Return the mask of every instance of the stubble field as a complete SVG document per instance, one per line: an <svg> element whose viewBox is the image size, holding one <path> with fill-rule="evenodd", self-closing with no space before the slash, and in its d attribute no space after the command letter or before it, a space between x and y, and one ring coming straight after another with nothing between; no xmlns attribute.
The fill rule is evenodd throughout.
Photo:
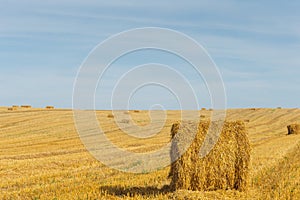
<svg viewBox="0 0 300 200"><path fill-rule="evenodd" d="M123 173L105 166L90 155L81 142L75 128L72 111L60 109L49 110L41 109L20 109L13 111L8 111L6 107L0 107L0 199L300 199L300 135L288 135L286 126L292 123L300 123L300 109L228 109L226 121L243 120L247 127L252 148L251 157L252 162L251 177L251 184L247 192L240 192L229 190L225 191L221 190L216 191L198 192L180 190L175 192L169 191L166 186L171 182L168 178L169 167L151 173L137 174ZM168 111L166 123L160 133L150 139L134 139L123 133L116 125L110 111L97 111L97 116L108 138L117 146L133 152L152 151L160 148L170 141L170 129L173 123L180 119L180 111ZM149 123L150 119L147 111L128 111L130 115L136 124L143 126ZM204 115L208 120L212 111L204 110L199 111L199 115Z"/></svg>

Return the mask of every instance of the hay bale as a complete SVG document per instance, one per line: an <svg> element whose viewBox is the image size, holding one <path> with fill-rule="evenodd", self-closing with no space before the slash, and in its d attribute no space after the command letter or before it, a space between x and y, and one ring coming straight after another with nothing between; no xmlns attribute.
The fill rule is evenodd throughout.
<svg viewBox="0 0 300 200"><path fill-rule="evenodd" d="M29 105L21 105L21 108L28 108L26 109L31 108L33 108Z"/></svg>
<svg viewBox="0 0 300 200"><path fill-rule="evenodd" d="M288 135L293 134L300 134L300 124L292 124L287 126L288 131Z"/></svg>
<svg viewBox="0 0 300 200"><path fill-rule="evenodd" d="M19 106L17 105L13 105L12 108L19 108Z"/></svg>
<svg viewBox="0 0 300 200"><path fill-rule="evenodd" d="M205 111L207 109L205 108L201 108L202 111Z"/></svg>
<svg viewBox="0 0 300 200"><path fill-rule="evenodd" d="M200 119L201 117L202 119L206 117L205 115L200 115Z"/></svg>
<svg viewBox="0 0 300 200"><path fill-rule="evenodd" d="M139 113L141 111L137 110L132 111L135 113Z"/></svg>
<svg viewBox="0 0 300 200"><path fill-rule="evenodd" d="M114 115L112 114L108 114L107 117L110 118L114 118Z"/></svg>
<svg viewBox="0 0 300 200"><path fill-rule="evenodd" d="M49 109L54 109L54 106L47 106L44 108Z"/></svg>
<svg viewBox="0 0 300 200"><path fill-rule="evenodd" d="M17 107L12 106L12 107L6 109L10 111L17 110L18 110L18 107Z"/></svg>
<svg viewBox="0 0 300 200"><path fill-rule="evenodd" d="M247 119L243 121L246 123L249 123L250 121L251 120Z"/></svg>
<svg viewBox="0 0 300 200"><path fill-rule="evenodd" d="M250 153L251 148L245 126L243 122L238 121L236 122L225 122L223 128L222 132L213 149L205 157L201 158L199 152L210 125L214 128L219 125L214 122L200 122L199 125L194 122L174 123L171 130L171 137L173 138L171 154L171 160L174 161L181 153L183 149L187 148L180 158L173 162L171 166L170 175L171 179L170 188L174 190L181 189L204 191L222 189L235 189L241 191L245 191L247 188L249 183ZM187 141L192 141L190 146L186 147ZM214 134L211 139L216 139ZM195 138L189 138L190 135ZM192 133L194 130L196 133Z"/></svg>

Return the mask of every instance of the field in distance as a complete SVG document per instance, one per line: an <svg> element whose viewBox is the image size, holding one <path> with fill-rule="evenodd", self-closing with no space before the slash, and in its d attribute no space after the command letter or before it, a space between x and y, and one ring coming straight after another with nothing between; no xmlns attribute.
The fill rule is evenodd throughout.
<svg viewBox="0 0 300 200"><path fill-rule="evenodd" d="M228 109L226 121L239 120L244 121L248 130L252 149L251 155L252 159L251 184L247 192L240 192L229 190L225 191L221 190L216 191L196 192L181 190L174 192L168 191L164 186L169 184L170 180L168 179L169 167L151 173L137 174L123 173L105 166L91 156L81 142L75 128L72 111L63 109L24 109L10 110L6 107L0 107L0 199L300 199L300 135L287 135L287 125L294 123L300 123L300 109ZM180 119L180 111L167 111L167 119L164 127L157 135L146 139L135 139L123 133L116 124L111 111L97 111L97 116L107 136L115 145L133 152L153 151L159 149L170 141L170 129L173 123ZM135 124L142 126L149 124L150 118L147 111L124 111L124 114L130 115ZM202 110L198 112L202 120L209 119L213 111L207 110ZM119 119L121 123L127 123L126 120Z"/></svg>

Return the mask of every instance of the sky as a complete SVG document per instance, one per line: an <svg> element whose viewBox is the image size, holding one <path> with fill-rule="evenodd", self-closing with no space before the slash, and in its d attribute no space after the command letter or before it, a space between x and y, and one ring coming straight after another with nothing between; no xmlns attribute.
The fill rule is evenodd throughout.
<svg viewBox="0 0 300 200"><path fill-rule="evenodd" d="M97 45L113 35L130 29L146 27L160 27L178 31L192 38L204 47L217 66L224 82L227 100L227 107L231 108L252 107L285 107L290 108L299 107L300 91L300 55L300 1L290 1L286 2L273 0L260 1L256 0L250 1L227 0L183 1L176 0L168 1L147 1L139 0L127 1L119 0L103 1L55 0L49 1L27 0L22 1L12 0L0 0L0 105L5 106L27 104L37 107L43 107L47 105L53 105L60 108L71 108L74 82L80 67L89 54ZM102 78L105 87L98 87L95 95L96 109L111 109L111 93L117 82L124 73L138 65L150 63L159 63L171 65L190 81L199 99L200 107L211 107L211 100L202 77L196 77L188 64L171 54L159 51L146 50L141 52L135 52L117 60L110 68ZM162 105L166 109L179 109L179 104L171 91L155 85L150 85L134 92L131 99L127 100L130 109L148 109L156 105ZM161 72L160 76L171 81L173 76ZM143 76L157 78L157 74L149 72ZM181 88L181 83L174 80L174 87ZM117 97L117 105L125 100L121 97ZM125 85L121 91L127 90Z"/></svg>

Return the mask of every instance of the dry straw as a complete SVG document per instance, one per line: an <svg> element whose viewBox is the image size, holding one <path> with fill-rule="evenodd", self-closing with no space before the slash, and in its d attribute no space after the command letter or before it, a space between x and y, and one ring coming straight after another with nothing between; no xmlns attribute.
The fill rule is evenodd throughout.
<svg viewBox="0 0 300 200"><path fill-rule="evenodd" d="M293 134L300 134L300 124L292 124L287 126L288 131L288 135Z"/></svg>
<svg viewBox="0 0 300 200"><path fill-rule="evenodd" d="M240 121L235 122L225 122L222 132L215 146L205 157L201 158L199 152L210 125L213 131L219 125L214 122L200 122L200 124L193 122L174 123L171 130L171 137L173 138L171 154L171 158L172 162L176 158L183 152L182 156L174 162L171 165L170 177L172 178L170 186L174 190L180 189L208 191L208 190L227 189L235 189L241 191L245 191L247 188L249 183L250 153L251 149L244 123ZM209 139L212 140L217 139L215 134ZM186 148L187 141L191 141L191 145ZM196 131L193 135L192 131ZM185 147L187 150L184 152Z"/></svg>

